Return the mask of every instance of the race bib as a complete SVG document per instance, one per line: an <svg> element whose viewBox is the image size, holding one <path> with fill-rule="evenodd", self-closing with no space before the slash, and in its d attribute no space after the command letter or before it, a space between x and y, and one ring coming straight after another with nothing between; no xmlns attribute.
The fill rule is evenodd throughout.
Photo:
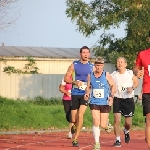
<svg viewBox="0 0 150 150"><path fill-rule="evenodd" d="M129 87L133 87L131 85L127 84L124 84L120 85L117 87L119 92L127 92L127 88Z"/></svg>
<svg viewBox="0 0 150 150"><path fill-rule="evenodd" d="M71 90L68 90L69 94L70 93L69 97L71 97Z"/></svg>
<svg viewBox="0 0 150 150"><path fill-rule="evenodd" d="M93 96L96 98L104 98L104 89L93 89Z"/></svg>
<svg viewBox="0 0 150 150"><path fill-rule="evenodd" d="M82 85L78 88L81 90L85 90L87 86L87 82L82 82Z"/></svg>
<svg viewBox="0 0 150 150"><path fill-rule="evenodd" d="M150 77L150 65L148 65L148 69L149 75Z"/></svg>

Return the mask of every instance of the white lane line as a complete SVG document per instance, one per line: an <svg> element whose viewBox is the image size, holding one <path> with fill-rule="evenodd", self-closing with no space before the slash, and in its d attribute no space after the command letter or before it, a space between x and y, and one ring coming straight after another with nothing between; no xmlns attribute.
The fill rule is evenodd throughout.
<svg viewBox="0 0 150 150"><path fill-rule="evenodd" d="M35 144L48 143L56 141L59 141L57 140L50 140L42 142L28 143L23 145L19 145L12 147L10 147L3 150L11 150L13 148L19 148L23 146L27 146ZM67 142L67 139L62 139L64 142L66 140Z"/></svg>
<svg viewBox="0 0 150 150"><path fill-rule="evenodd" d="M88 145L79 149L80 150L81 150L85 149L94 145L91 144L89 145ZM144 139L146 137L137 137L139 138L135 138L138 139ZM99 142L102 143L107 143L107 141L105 142ZM108 142L114 142L115 140L111 141ZM135 134L138 135L140 134Z"/></svg>

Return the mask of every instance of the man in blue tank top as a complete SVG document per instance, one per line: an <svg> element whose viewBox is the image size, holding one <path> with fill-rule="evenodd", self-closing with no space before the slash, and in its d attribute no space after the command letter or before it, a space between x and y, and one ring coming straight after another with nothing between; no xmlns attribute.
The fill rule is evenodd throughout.
<svg viewBox="0 0 150 150"><path fill-rule="evenodd" d="M111 110L111 106L113 103L113 98L115 91L115 84L112 77L111 76L108 72L106 72L103 70L104 66L104 59L100 57L98 58L97 58L94 64L95 67L95 71L91 72L88 76L88 80L87 85L85 97L86 100L90 98L90 107L92 115L93 122L93 126L92 129L95 142L95 144L93 150L100 150L100 144L99 140L100 134L100 130L99 126L102 128L106 129L108 121L109 113Z"/></svg>
<svg viewBox="0 0 150 150"><path fill-rule="evenodd" d="M74 124L74 126L72 126L72 134L75 133L75 136L73 141L72 142L73 146L78 147L79 145L77 140L81 129L83 124L83 116L85 112L88 105L88 101L86 100L84 100L85 89L87 85L87 78L88 74L93 71L93 66L89 61L90 54L90 50L87 46L83 46L80 50L80 60L74 61L68 69L68 70L64 78L65 82L70 83L73 85L71 93L72 101L71 111L72 121ZM70 80L70 76L72 75L73 76L73 80Z"/></svg>

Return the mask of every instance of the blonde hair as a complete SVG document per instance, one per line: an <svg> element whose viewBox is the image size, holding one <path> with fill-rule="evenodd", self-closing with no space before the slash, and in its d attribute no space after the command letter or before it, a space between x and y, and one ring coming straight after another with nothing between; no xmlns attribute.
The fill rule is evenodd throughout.
<svg viewBox="0 0 150 150"><path fill-rule="evenodd" d="M101 57L97 57L95 60L95 64L97 62L104 63L104 59Z"/></svg>

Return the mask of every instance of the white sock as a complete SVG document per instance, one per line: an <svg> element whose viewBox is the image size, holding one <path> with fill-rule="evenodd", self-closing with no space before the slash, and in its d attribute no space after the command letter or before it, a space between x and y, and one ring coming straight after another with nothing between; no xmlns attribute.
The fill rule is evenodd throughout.
<svg viewBox="0 0 150 150"><path fill-rule="evenodd" d="M117 139L120 143L121 140L119 135L117 138L116 136L116 141Z"/></svg>
<svg viewBox="0 0 150 150"><path fill-rule="evenodd" d="M68 133L71 134L71 132Z"/></svg>
<svg viewBox="0 0 150 150"><path fill-rule="evenodd" d="M95 141L95 143L99 143L100 131L99 125L98 127L94 126L92 128L93 134Z"/></svg>
<svg viewBox="0 0 150 150"><path fill-rule="evenodd" d="M129 133L129 130L125 129L124 130L125 134Z"/></svg>

